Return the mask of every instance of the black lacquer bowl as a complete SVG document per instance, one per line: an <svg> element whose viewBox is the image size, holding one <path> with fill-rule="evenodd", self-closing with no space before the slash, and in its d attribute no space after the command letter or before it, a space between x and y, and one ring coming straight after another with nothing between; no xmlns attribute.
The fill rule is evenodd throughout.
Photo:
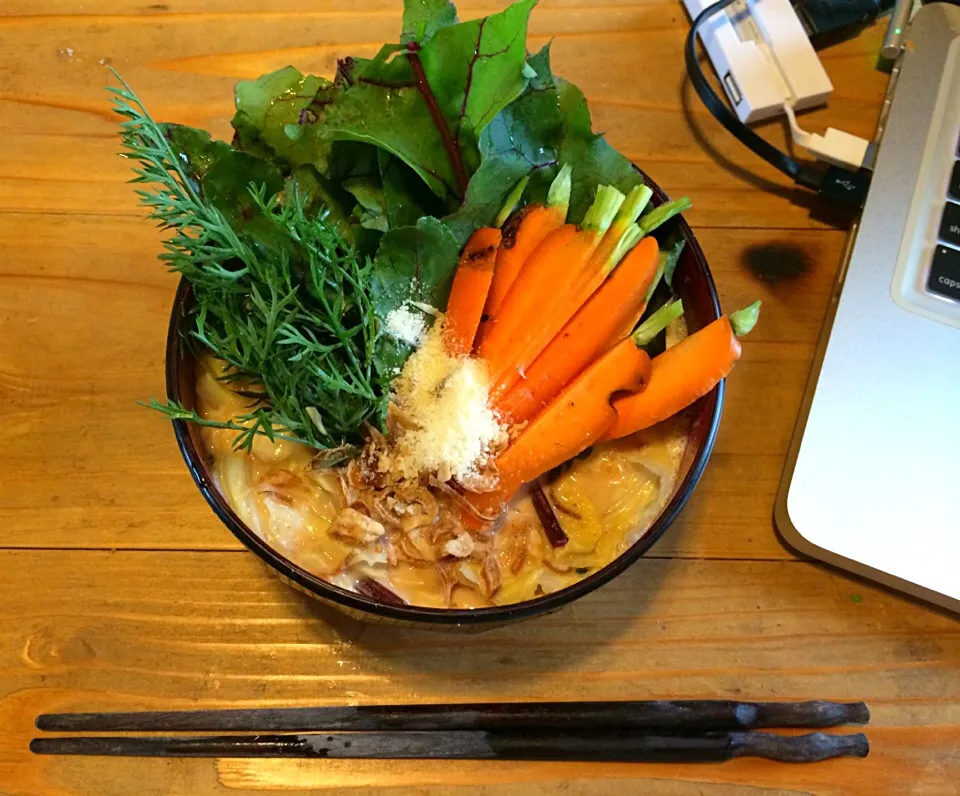
<svg viewBox="0 0 960 796"><path fill-rule="evenodd" d="M567 588L526 602L480 609L443 609L386 604L330 584L297 565L246 527L216 488L196 428L183 421L173 421L178 445L194 480L209 505L231 532L290 585L358 619L444 630L478 630L555 611L607 583L634 563L659 539L680 513L698 484L712 450L722 411L724 386L722 382L693 406L691 430L675 494L645 535L610 564ZM716 289L702 251L686 221L680 218L670 221L666 229L679 229L687 241L674 277L673 287L683 301L689 331L697 331L720 316L720 308ZM172 311L167 342L166 375L168 397L192 408L195 398L194 360L182 344L182 334L194 301L189 285L181 280ZM654 192L653 205L660 205L668 198L650 179L644 178Z"/></svg>

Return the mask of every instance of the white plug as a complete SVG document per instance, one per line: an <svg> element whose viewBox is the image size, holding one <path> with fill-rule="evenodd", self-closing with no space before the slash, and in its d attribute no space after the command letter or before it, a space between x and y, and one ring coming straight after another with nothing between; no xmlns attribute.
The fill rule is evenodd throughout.
<svg viewBox="0 0 960 796"><path fill-rule="evenodd" d="M833 128L828 128L823 135L807 132L799 127L793 107L788 101L783 107L789 121L793 140L821 161L838 166L856 170L864 165L869 145L867 140Z"/></svg>

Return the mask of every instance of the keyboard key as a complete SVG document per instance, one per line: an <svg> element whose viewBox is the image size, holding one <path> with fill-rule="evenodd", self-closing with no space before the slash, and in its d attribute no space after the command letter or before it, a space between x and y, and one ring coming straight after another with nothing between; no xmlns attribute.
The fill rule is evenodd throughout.
<svg viewBox="0 0 960 796"><path fill-rule="evenodd" d="M960 204L947 202L942 216L939 233L940 240L960 247Z"/></svg>
<svg viewBox="0 0 960 796"><path fill-rule="evenodd" d="M960 200L960 159L954 163L950 182L949 193L954 198Z"/></svg>
<svg viewBox="0 0 960 796"><path fill-rule="evenodd" d="M927 285L928 291L954 300L960 302L960 251L939 244L935 251Z"/></svg>

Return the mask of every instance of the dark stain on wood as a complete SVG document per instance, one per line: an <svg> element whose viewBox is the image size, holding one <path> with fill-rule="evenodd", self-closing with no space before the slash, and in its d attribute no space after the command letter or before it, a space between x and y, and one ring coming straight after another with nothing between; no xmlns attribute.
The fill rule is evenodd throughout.
<svg viewBox="0 0 960 796"><path fill-rule="evenodd" d="M810 271L811 263L809 253L797 245L779 242L773 242L749 247L744 254L744 260L747 267L754 276L766 282L776 283L796 279Z"/></svg>

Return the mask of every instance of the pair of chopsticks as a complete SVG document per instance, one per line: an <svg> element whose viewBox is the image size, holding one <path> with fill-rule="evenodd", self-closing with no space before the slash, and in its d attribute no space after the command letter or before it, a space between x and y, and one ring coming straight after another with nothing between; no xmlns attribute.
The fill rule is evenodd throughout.
<svg viewBox="0 0 960 796"><path fill-rule="evenodd" d="M133 712L129 713L67 713L39 715L36 724L39 730L63 733L96 732L252 732L256 735L158 736L71 736L35 738L29 747L36 754L171 757L554 760L620 762L718 762L740 757L757 757L786 762L814 762L839 757L866 757L870 747L864 734L834 735L816 732L794 737L754 731L771 728L824 728L870 721L866 704L819 701L770 703L717 700L663 701L557 702Z"/></svg>

